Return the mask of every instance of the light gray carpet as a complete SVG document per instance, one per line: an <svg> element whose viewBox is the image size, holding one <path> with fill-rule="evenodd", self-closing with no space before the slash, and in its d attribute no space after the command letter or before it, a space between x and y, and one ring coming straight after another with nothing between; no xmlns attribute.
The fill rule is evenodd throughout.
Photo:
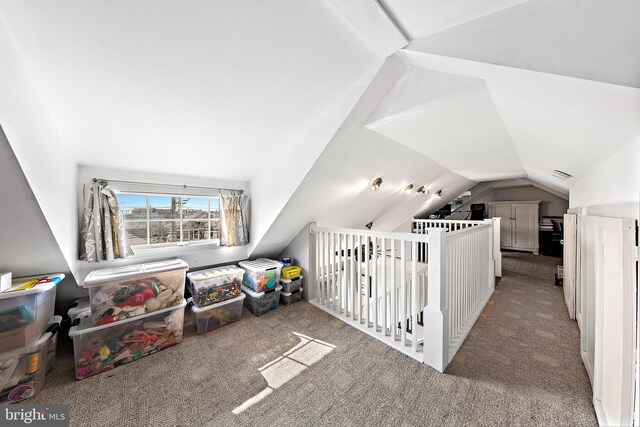
<svg viewBox="0 0 640 427"><path fill-rule="evenodd" d="M193 325L187 326L184 343L138 361L81 381L74 381L70 339L62 339L57 368L47 379L44 391L24 403L71 403L71 418L73 426L173 426L178 425L239 426L366 425L387 426L460 425L596 425L589 382L579 355L579 339L577 325L568 319L561 289L553 286L553 273L558 259L525 254L505 253L504 258L504 276L497 286L495 294L445 374L440 374L304 302L284 307L258 318L245 310L242 321L203 336L197 335ZM266 382L257 369L283 354L300 341L292 332L298 332L335 345L335 350L257 404L237 416L231 413L234 408L266 387Z"/></svg>

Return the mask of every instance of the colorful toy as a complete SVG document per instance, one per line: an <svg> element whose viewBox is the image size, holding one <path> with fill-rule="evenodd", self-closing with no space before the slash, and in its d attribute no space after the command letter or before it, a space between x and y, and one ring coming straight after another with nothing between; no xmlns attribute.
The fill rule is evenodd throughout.
<svg viewBox="0 0 640 427"><path fill-rule="evenodd" d="M94 325L102 325L156 311L165 308L179 305L184 300L184 286L174 281L164 284L158 277L150 277L102 287L91 299Z"/></svg>
<svg viewBox="0 0 640 427"><path fill-rule="evenodd" d="M81 285L89 291L89 301L94 325L103 325L154 312L181 304L184 300L185 275L189 265L180 259L171 260L100 270L96 270L89 273Z"/></svg>
<svg viewBox="0 0 640 427"><path fill-rule="evenodd" d="M91 327L86 320L81 321L81 325L72 327L68 334L74 339L74 349L76 368L76 378L80 379L106 371L170 347L181 342L183 333L184 308L187 302L183 302L180 306L173 309L166 309L145 317L103 327Z"/></svg>
<svg viewBox="0 0 640 427"><path fill-rule="evenodd" d="M252 261L245 261L238 263L245 271L243 278L243 286L250 288L257 292L261 292L275 288L280 279L282 265L280 262L262 258Z"/></svg>
<svg viewBox="0 0 640 427"><path fill-rule="evenodd" d="M241 287L244 270L233 265L214 268L188 273L189 285L194 304L199 307L203 307L237 297L241 294Z"/></svg>

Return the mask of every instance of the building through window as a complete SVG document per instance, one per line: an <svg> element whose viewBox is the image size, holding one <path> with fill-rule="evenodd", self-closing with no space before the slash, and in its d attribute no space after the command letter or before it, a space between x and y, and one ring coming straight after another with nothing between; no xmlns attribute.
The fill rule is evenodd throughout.
<svg viewBox="0 0 640 427"><path fill-rule="evenodd" d="M188 244L192 242L202 242L206 241L219 245L220 228L219 221L220 217L218 197L210 197L179 195L160 195L139 193L119 192L118 198L123 212L128 240L131 246L143 246L177 244Z"/></svg>

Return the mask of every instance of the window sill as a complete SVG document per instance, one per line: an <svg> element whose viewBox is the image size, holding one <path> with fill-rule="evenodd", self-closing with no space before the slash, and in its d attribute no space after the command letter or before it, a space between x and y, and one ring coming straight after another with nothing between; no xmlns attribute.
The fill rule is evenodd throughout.
<svg viewBox="0 0 640 427"><path fill-rule="evenodd" d="M140 247L133 247L133 255L123 259L121 258L111 261L89 262L85 260L79 260L78 264L81 270L92 269L96 269L121 266L154 261L160 259L167 259L184 257L202 252L214 250L223 253L229 251L236 251L247 246L238 246L232 247L220 246L216 243L196 243L183 246L176 245L146 248Z"/></svg>
<svg viewBox="0 0 640 427"><path fill-rule="evenodd" d="M185 244L176 243L172 244L143 245L131 247L134 254L133 256L151 254L158 254L164 251L170 251L183 250L191 248L196 249L211 249L224 248L219 243L218 239L210 242L208 241L193 242Z"/></svg>

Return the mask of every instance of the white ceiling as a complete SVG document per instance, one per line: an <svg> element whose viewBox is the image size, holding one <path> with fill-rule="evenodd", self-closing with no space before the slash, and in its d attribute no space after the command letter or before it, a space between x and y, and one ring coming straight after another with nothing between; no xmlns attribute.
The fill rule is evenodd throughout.
<svg viewBox="0 0 640 427"><path fill-rule="evenodd" d="M640 131L640 89L609 84L417 52L408 49L400 54L410 65L427 73L439 73L438 78L425 79L422 72L410 72L396 84L404 88L391 90L380 113L374 114L368 127L425 155L458 174L475 181L497 180L524 176L567 194L573 181L564 181L552 176L553 169L563 170L579 179L598 162L632 140ZM428 87L430 81L449 91L440 90L434 97L434 90ZM448 74L457 84L443 84ZM388 105L400 106L391 109Z"/></svg>
<svg viewBox="0 0 640 427"><path fill-rule="evenodd" d="M146 0L117 5L112 2L60 0L56 1L0 2L0 10L13 37L31 70L45 101L78 163L133 170L158 171L159 166L174 174L207 176L236 180L248 180L263 168L275 165L284 145L298 137L379 58L372 48L324 2L301 2L294 0L262 1L191 1L188 6L171 0Z"/></svg>
<svg viewBox="0 0 640 427"><path fill-rule="evenodd" d="M301 2L294 0L192 0L187 6L174 0L140 0L136 2L0 0L0 16L21 56L75 163L118 169L251 182L253 243L257 251L278 252L310 219L333 225L358 227L373 219L375 228L391 230L412 216L435 208L479 181L524 177L566 194L572 183L551 177L552 169L561 169L580 179L599 162L635 138L640 131L640 27L637 23L640 1L554 0L387 0L383 2L414 41L407 42L375 0ZM445 187L445 198L438 200L400 193L399 188L411 182L428 185L432 192ZM375 194L366 188L376 175L384 178L383 188ZM382 71L372 78L388 55Z"/></svg>
<svg viewBox="0 0 640 427"><path fill-rule="evenodd" d="M401 22L407 21L411 29L420 22L424 26L410 46L413 50L488 63L640 88L640 1L636 0L550 0L512 1L499 0L475 1L466 0L452 1L391 0L391 4L402 3L405 7L399 14Z"/></svg>
<svg viewBox="0 0 640 427"><path fill-rule="evenodd" d="M414 40L468 22L527 1L528 0L450 0L446 1L440 0L385 0L385 2L407 32Z"/></svg>
<svg viewBox="0 0 640 427"><path fill-rule="evenodd" d="M509 135L497 112L485 83L477 78L475 83L428 100L421 104L369 124L368 127L429 157L441 165L471 180L480 181L491 179L502 179L523 176L525 173Z"/></svg>

